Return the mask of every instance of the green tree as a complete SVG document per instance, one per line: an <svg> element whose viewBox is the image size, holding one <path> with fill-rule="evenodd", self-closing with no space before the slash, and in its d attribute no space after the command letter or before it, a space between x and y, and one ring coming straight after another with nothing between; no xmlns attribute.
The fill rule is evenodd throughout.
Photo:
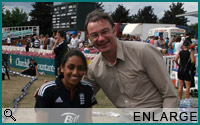
<svg viewBox="0 0 200 125"><path fill-rule="evenodd" d="M134 23L157 23L158 22L158 18L157 17L154 13L153 10L154 10L151 6L147 6L142 9L139 9L137 14L131 16L131 22Z"/></svg>
<svg viewBox="0 0 200 125"><path fill-rule="evenodd" d="M32 10L31 11L29 15L31 16L30 24L35 26L39 26L40 28L40 33L43 34L52 34L51 25L52 27L52 12L53 2L36 2L33 4L32 5L34 9Z"/></svg>
<svg viewBox="0 0 200 125"><path fill-rule="evenodd" d="M114 22L121 23L126 23L130 21L129 10L130 9L126 10L126 8L124 6L119 4L115 11L111 14L112 18L113 18Z"/></svg>
<svg viewBox="0 0 200 125"><path fill-rule="evenodd" d="M28 18L28 16L23 10L22 8L21 11L18 7L15 7L12 11L11 17L12 19L12 26L22 26L26 25Z"/></svg>
<svg viewBox="0 0 200 125"><path fill-rule="evenodd" d="M184 11L183 5L185 4L183 3L178 2L177 4L173 3L169 6L170 10L165 11L164 15L159 21L160 23L164 23L173 24L187 26L188 19L185 17L184 16L180 17L176 17L176 15L185 13L187 11Z"/></svg>
<svg viewBox="0 0 200 125"><path fill-rule="evenodd" d="M28 16L23 10L22 8L21 10L17 7L16 7L13 9L11 10L13 11L5 10L5 14L3 11L2 18L2 26L5 27L19 26L23 26L26 25L28 18Z"/></svg>
<svg viewBox="0 0 200 125"><path fill-rule="evenodd" d="M192 24L187 27L190 27L191 29L191 37L195 37L193 36L196 35L198 36L198 23L194 23L196 24Z"/></svg>

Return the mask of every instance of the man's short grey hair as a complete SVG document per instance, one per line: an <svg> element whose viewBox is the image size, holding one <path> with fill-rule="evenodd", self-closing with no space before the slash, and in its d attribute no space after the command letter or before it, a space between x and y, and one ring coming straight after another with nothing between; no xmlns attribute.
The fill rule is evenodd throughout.
<svg viewBox="0 0 200 125"><path fill-rule="evenodd" d="M112 18L108 13L102 12L96 10L94 11L93 11L87 15L85 23L85 28L86 32L88 32L87 27L89 22L96 22L102 19L104 19L108 21L111 25L112 27L116 26L114 24L114 22Z"/></svg>

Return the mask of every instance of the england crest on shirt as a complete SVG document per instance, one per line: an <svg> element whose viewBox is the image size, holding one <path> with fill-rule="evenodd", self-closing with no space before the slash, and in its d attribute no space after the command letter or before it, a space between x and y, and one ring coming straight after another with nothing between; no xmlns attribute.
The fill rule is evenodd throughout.
<svg viewBox="0 0 200 125"><path fill-rule="evenodd" d="M80 100L80 105L84 105L85 103L85 97L83 93L81 93L79 94Z"/></svg>

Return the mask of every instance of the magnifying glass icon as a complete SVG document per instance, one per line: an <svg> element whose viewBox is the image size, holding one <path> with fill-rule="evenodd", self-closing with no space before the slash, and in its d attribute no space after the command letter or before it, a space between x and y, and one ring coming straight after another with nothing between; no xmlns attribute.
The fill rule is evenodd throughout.
<svg viewBox="0 0 200 125"><path fill-rule="evenodd" d="M15 122L16 120L12 115L12 111L10 109L6 109L4 112L4 115L7 117L11 117Z"/></svg>

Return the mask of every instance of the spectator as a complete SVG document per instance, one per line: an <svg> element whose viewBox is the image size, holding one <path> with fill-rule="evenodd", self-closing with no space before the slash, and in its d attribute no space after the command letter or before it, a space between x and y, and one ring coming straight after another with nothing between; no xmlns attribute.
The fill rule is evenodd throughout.
<svg viewBox="0 0 200 125"><path fill-rule="evenodd" d="M83 46L83 41L81 37L81 33L78 33L77 37L78 39L78 48L82 48Z"/></svg>
<svg viewBox="0 0 200 125"><path fill-rule="evenodd" d="M34 47L34 42L36 38L36 36L32 36L31 39L31 47Z"/></svg>
<svg viewBox="0 0 200 125"><path fill-rule="evenodd" d="M2 59L2 80L5 80L5 73L10 81L9 72L10 68L8 64L4 59L3 57Z"/></svg>
<svg viewBox="0 0 200 125"><path fill-rule="evenodd" d="M65 35L64 31L60 30L58 31L57 32L57 36L56 36L57 38L52 49L52 53L55 54L55 59L54 57L55 63L55 72L56 78L60 73L60 67L62 60L63 59L65 54L68 50L67 43L65 39Z"/></svg>
<svg viewBox="0 0 200 125"><path fill-rule="evenodd" d="M141 41L140 37L137 35L135 37L135 41Z"/></svg>
<svg viewBox="0 0 200 125"><path fill-rule="evenodd" d="M160 46L162 49L162 53L163 55L167 53L167 50L165 44L165 40L161 37L160 36L158 42Z"/></svg>
<svg viewBox="0 0 200 125"><path fill-rule="evenodd" d="M194 38L192 41L192 45L196 46L195 47L195 54L198 54L198 36L196 34Z"/></svg>
<svg viewBox="0 0 200 125"><path fill-rule="evenodd" d="M154 45L154 41L155 37L153 36L151 36L150 39L149 44L150 42L153 46Z"/></svg>
<svg viewBox="0 0 200 125"><path fill-rule="evenodd" d="M49 40L49 35L47 33L44 38L43 47L43 49L47 49L47 45L49 44L50 38Z"/></svg>
<svg viewBox="0 0 200 125"><path fill-rule="evenodd" d="M43 34L41 34L39 38L40 44L40 48L39 46L40 49L44 49L45 38Z"/></svg>
<svg viewBox="0 0 200 125"><path fill-rule="evenodd" d="M184 35L186 41L186 39L191 43L192 43L191 39L190 34L189 32L185 32Z"/></svg>
<svg viewBox="0 0 200 125"><path fill-rule="evenodd" d="M177 53L175 60L176 64L179 65L178 71L179 87L179 98L181 101L182 97L184 82L186 86L186 90L185 92L186 98L190 98L190 90L192 77L191 74L191 67L192 63L195 64L195 60L194 53L192 50L190 53L189 49L190 41L187 39L186 39L183 44L183 50L181 50L181 51ZM178 59L180 58L180 63L178 63Z"/></svg>
<svg viewBox="0 0 200 125"><path fill-rule="evenodd" d="M52 50L53 47L55 42L55 33L53 33L53 36L49 38L49 43L47 43L47 48L48 50Z"/></svg>
<svg viewBox="0 0 200 125"><path fill-rule="evenodd" d="M95 95L101 87L103 90L114 105L119 108L174 108L178 107L178 102L177 93L173 85L168 73L166 69L166 65L163 60L163 57L156 47L143 42L119 41L115 35L114 23L111 17L107 14L103 12L94 11L89 14L86 19L85 24L86 30L93 44L100 52L91 62L89 66L87 75L83 79L92 83L94 90Z"/></svg>
<svg viewBox="0 0 200 125"><path fill-rule="evenodd" d="M25 47L26 52L29 52L29 48L31 47L31 41L32 43L31 36L29 36L27 40L27 43Z"/></svg>
<svg viewBox="0 0 200 125"><path fill-rule="evenodd" d="M34 44L34 48L40 48L40 41L38 35L36 35L35 38Z"/></svg>
<svg viewBox="0 0 200 125"><path fill-rule="evenodd" d="M183 44L181 41L181 37L179 36L177 36L174 43L173 44L174 50L174 54L177 54L180 50L181 52L181 48Z"/></svg>
<svg viewBox="0 0 200 125"><path fill-rule="evenodd" d="M9 34L7 37L7 45L10 46L11 44L11 39Z"/></svg>
<svg viewBox="0 0 200 125"><path fill-rule="evenodd" d="M16 46L21 47L22 45L20 40L18 40Z"/></svg>
<svg viewBox="0 0 200 125"><path fill-rule="evenodd" d="M30 58L30 60L29 67L21 72L21 74L24 74L34 76L37 78L38 76L38 71L37 62L35 62L33 58Z"/></svg>
<svg viewBox="0 0 200 125"><path fill-rule="evenodd" d="M168 54L173 54L173 49L171 41L170 43L168 36L165 41L166 46L168 49L167 48Z"/></svg>
<svg viewBox="0 0 200 125"><path fill-rule="evenodd" d="M160 47L160 45L158 41L158 36L156 36L154 40L154 46L159 47Z"/></svg>
<svg viewBox="0 0 200 125"><path fill-rule="evenodd" d="M78 47L79 41L77 37L76 38L76 34L72 34L72 37L70 43L70 49L77 49Z"/></svg>
<svg viewBox="0 0 200 125"><path fill-rule="evenodd" d="M70 44L71 39L71 35L69 31L68 31L66 36L66 40L67 44Z"/></svg>

